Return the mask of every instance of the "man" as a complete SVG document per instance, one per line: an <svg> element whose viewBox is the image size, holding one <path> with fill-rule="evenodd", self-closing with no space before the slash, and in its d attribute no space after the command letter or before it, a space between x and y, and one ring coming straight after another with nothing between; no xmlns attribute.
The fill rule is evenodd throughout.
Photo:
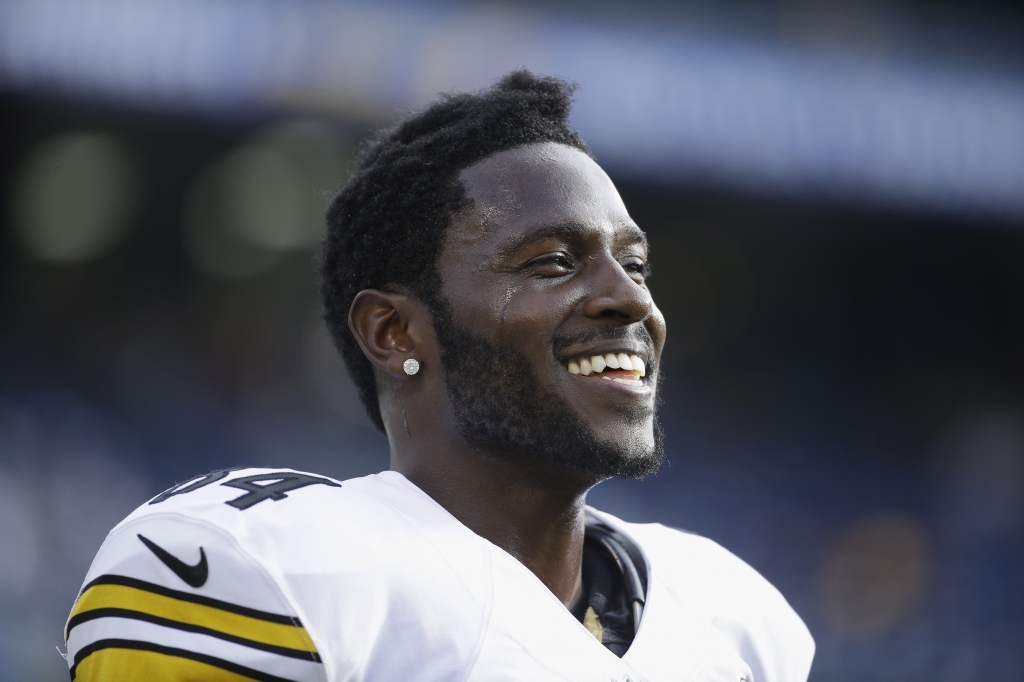
<svg viewBox="0 0 1024 682"><path fill-rule="evenodd" d="M345 482L287 470L224 470L195 478L152 499L113 530L99 552L67 624L68 660L74 680L646 680L805 681L814 650L810 634L779 593L747 565L707 539L655 525L633 525L584 506L587 491L610 476L641 477L658 469L663 454L655 398L666 325L645 284L649 247L608 178L567 122L571 91L563 82L519 71L484 93L449 96L373 138L328 213L321 269L325 318L374 423L389 436L391 471Z"/></svg>

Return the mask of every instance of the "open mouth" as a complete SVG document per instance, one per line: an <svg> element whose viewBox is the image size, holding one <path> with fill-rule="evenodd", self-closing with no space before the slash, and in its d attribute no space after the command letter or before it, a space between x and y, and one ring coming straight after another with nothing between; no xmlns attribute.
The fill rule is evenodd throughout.
<svg viewBox="0 0 1024 682"><path fill-rule="evenodd" d="M637 354L629 354L621 353L607 353L602 355L582 356L570 359L563 367L571 374L607 380L631 386L640 387L644 383L639 379L645 375L646 371L645 363Z"/></svg>

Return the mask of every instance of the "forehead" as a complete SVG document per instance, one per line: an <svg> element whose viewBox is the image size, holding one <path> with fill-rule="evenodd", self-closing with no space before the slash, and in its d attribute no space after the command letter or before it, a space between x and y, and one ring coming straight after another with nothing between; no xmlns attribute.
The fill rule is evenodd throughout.
<svg viewBox="0 0 1024 682"><path fill-rule="evenodd" d="M611 233L620 225L634 225L612 181L594 160L579 150L558 143L539 143L496 153L462 171L460 179L473 203L472 208L453 227L470 229L476 238L487 236L498 240L516 235L526 236L532 230L558 225L573 224Z"/></svg>

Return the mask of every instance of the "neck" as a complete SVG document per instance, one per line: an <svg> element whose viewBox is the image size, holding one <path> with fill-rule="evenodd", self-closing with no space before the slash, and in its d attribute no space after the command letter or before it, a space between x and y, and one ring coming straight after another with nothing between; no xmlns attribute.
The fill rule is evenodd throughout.
<svg viewBox="0 0 1024 682"><path fill-rule="evenodd" d="M565 480L571 477L561 470L550 470L526 458L513 456L489 457L459 443L437 443L428 448L417 438L405 439L404 430L399 439L392 439L391 468L401 473L470 529L512 555L536 575L567 608L573 606L582 594L581 569L584 532L584 508L586 494L593 482Z"/></svg>

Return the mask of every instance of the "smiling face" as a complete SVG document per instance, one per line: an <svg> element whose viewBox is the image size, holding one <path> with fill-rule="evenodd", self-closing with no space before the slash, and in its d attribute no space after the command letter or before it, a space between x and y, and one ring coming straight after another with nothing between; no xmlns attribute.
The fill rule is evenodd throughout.
<svg viewBox="0 0 1024 682"><path fill-rule="evenodd" d="M592 159L567 145L542 143L499 152L463 171L460 177L472 204L453 219L438 266L447 303L435 306L434 319L448 391L462 436L489 451L525 454L600 478L610 476L641 476L656 469L661 459L660 435L655 414L658 367L665 336L664 320L644 282L648 252L646 238L630 217L610 179Z"/></svg>

